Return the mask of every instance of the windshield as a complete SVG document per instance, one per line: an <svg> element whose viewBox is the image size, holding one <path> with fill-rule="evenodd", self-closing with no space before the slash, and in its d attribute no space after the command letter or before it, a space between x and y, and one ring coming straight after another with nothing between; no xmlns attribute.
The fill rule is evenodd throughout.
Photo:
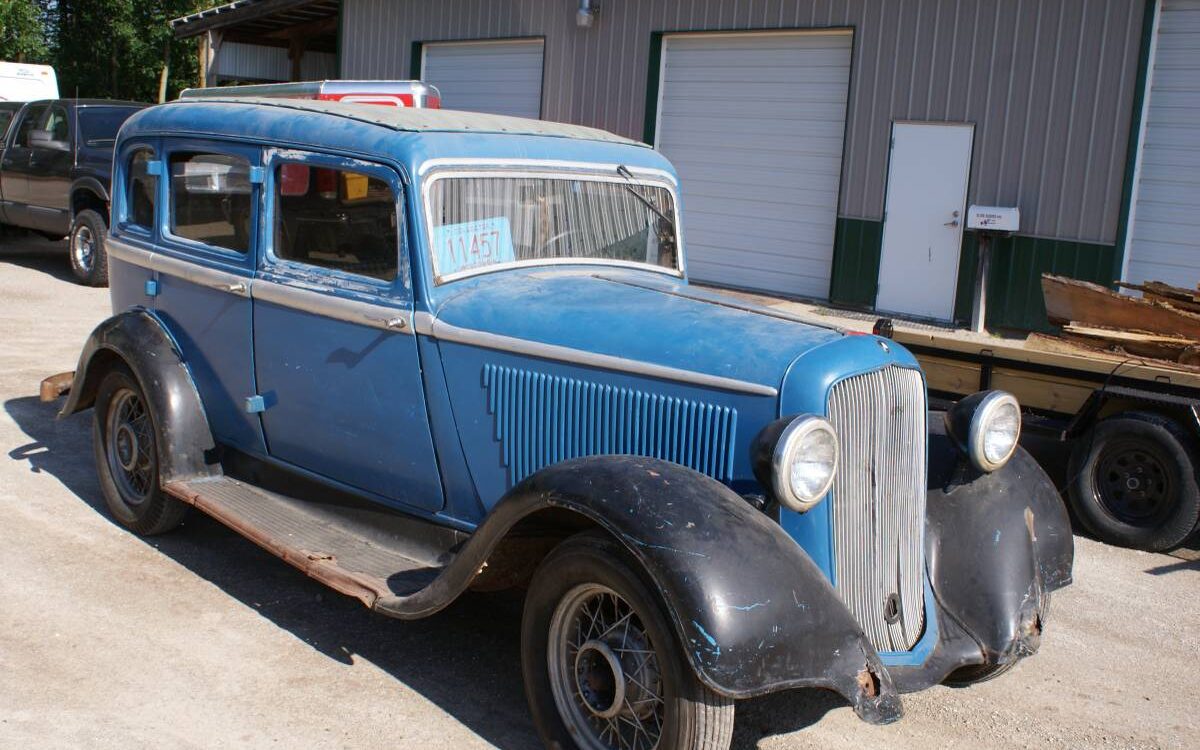
<svg viewBox="0 0 1200 750"><path fill-rule="evenodd" d="M88 106L78 108L78 113L82 142L88 146L96 147L113 146L117 133L124 121L137 111L133 108L102 106Z"/></svg>
<svg viewBox="0 0 1200 750"><path fill-rule="evenodd" d="M613 182L604 179L512 176L449 176L433 180L427 195L435 277L443 281L497 267L521 263L540 264L556 261L645 265L674 272L679 268L673 194L663 185L632 182L617 176Z"/></svg>

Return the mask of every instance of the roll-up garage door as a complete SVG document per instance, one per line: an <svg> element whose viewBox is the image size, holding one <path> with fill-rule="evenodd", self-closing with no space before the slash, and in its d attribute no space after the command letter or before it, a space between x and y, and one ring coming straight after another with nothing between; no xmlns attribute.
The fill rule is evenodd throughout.
<svg viewBox="0 0 1200 750"><path fill-rule="evenodd" d="M828 297L836 220L853 35L848 31L679 34L664 37L655 144L675 165L681 177L688 269L692 279L820 299Z"/></svg>
<svg viewBox="0 0 1200 750"><path fill-rule="evenodd" d="M1200 0L1164 0L1161 6L1138 171L1126 279L1135 283L1157 280L1192 289L1200 282L1200 113Z"/></svg>
<svg viewBox="0 0 1200 750"><path fill-rule="evenodd" d="M468 42L428 43L422 44L421 78L437 86L441 93L443 108L519 116L536 119L540 117L542 92L543 44L541 39Z"/></svg>

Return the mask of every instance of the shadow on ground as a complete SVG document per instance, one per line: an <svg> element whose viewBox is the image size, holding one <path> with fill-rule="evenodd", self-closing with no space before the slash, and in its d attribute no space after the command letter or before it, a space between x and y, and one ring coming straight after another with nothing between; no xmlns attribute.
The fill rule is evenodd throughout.
<svg viewBox="0 0 1200 750"><path fill-rule="evenodd" d="M66 241L52 241L33 234L26 233L10 228L0 228L0 263L6 263L20 266L44 273L62 281L76 282L69 264Z"/></svg>
<svg viewBox="0 0 1200 750"><path fill-rule="evenodd" d="M347 666L357 658L371 662L440 707L486 741L505 749L538 747L539 743L527 710L520 673L519 633L522 598L520 592L468 593L444 612L424 620L402 622L378 615L320 585L203 514L193 511L179 531L143 541L328 657ZM31 441L8 452L9 459L27 463L30 471L53 475L85 504L111 522L93 468L90 412L56 421L57 404L44 404L33 396L6 401L4 409ZM733 747L752 748L764 737L797 731L818 722L829 710L847 705L838 695L816 691L793 691L739 703Z"/></svg>

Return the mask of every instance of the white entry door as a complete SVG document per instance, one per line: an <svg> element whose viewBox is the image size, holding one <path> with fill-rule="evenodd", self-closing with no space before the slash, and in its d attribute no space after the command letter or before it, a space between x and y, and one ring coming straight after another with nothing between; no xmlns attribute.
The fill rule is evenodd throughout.
<svg viewBox="0 0 1200 750"><path fill-rule="evenodd" d="M948 321L952 319L957 282L973 136L973 124L899 122L894 124L890 160L876 310Z"/></svg>

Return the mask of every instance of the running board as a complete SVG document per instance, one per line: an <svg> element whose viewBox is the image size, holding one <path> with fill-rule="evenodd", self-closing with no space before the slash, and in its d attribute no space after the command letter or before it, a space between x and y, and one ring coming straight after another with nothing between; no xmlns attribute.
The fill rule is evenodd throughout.
<svg viewBox="0 0 1200 750"><path fill-rule="evenodd" d="M394 611L397 602L428 597L413 596L426 591L445 569L448 553L437 556L394 525L414 523L382 509L369 515L331 503L319 503L282 494L225 476L167 483L163 489L168 494L200 510L319 581L341 593L354 597L370 608L401 617L406 615ZM409 616L431 614L442 606L425 607Z"/></svg>

